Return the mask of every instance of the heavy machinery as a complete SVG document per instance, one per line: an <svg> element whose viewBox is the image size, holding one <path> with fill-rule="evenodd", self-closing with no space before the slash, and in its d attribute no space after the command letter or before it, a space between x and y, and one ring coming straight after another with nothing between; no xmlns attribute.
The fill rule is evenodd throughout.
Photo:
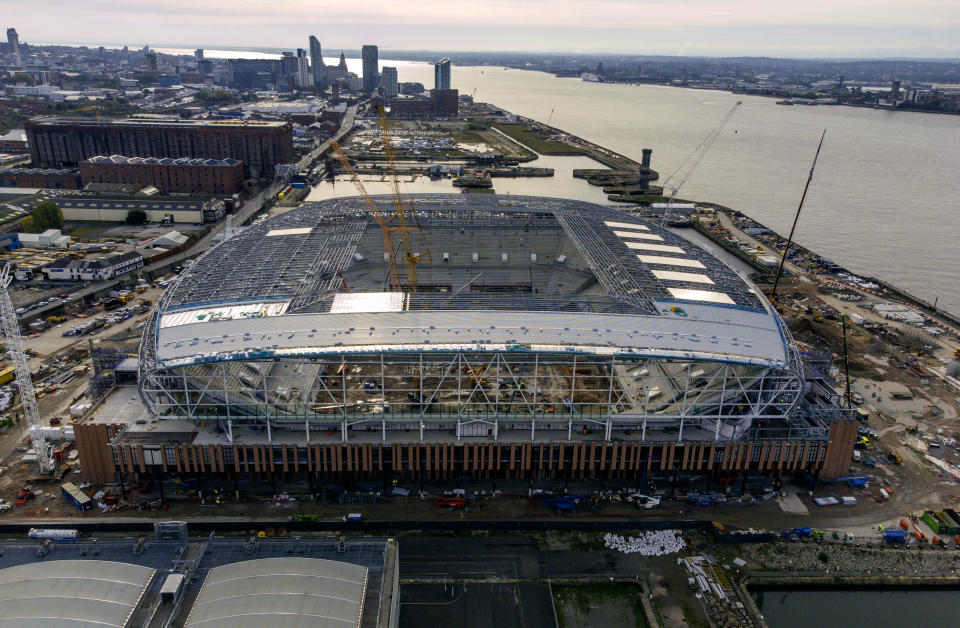
<svg viewBox="0 0 960 628"><path fill-rule="evenodd" d="M12 279L10 265L5 265L0 272L0 317L6 341L6 347L14 367L24 418L31 434L32 443L41 474L51 474L55 467L55 463L45 436L44 427L41 421L36 401L36 397L24 348L18 320L8 289Z"/></svg>
<svg viewBox="0 0 960 628"><path fill-rule="evenodd" d="M415 227L407 225L407 210L412 207L412 202L405 202L402 197L399 186L399 180L396 172L390 130L383 107L378 107L379 123L385 155L390 173L390 179L398 226L395 230L400 232L406 262L409 286L411 291L415 291L417 284L417 264L421 261L430 261L430 251L414 252L411 247L409 231L420 231L419 225Z"/></svg>
<svg viewBox="0 0 960 628"><path fill-rule="evenodd" d="M714 142L742 104L742 100L737 102L720 121L716 126L684 160L680 165L662 184L664 191L670 190L668 205L673 205L678 192L698 166ZM665 224L670 211L669 207L664 212L661 224ZM672 185L669 183L679 176L679 180ZM684 171L689 162L689 169Z"/></svg>
<svg viewBox="0 0 960 628"><path fill-rule="evenodd" d="M388 269L389 279L391 283L391 289L398 290L401 284L396 263L392 234L395 229L390 224L394 217L394 214L385 218L366 190L349 160L346 156L337 142L330 141L331 147L349 176L351 181L370 209L373 216L381 228L384 242L384 254Z"/></svg>

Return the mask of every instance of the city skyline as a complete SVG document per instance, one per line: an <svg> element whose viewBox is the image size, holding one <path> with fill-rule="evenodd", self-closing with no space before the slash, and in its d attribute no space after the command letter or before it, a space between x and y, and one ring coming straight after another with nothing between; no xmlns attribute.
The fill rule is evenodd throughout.
<svg viewBox="0 0 960 628"><path fill-rule="evenodd" d="M753 0L731 0L721 5L700 0L679 3L649 2L640 4L618 0L604 0L587 6L565 0L548 4L537 0L519 5L493 0L476 3L427 1L410 7L375 2L341 8L337 3L294 0L278 6L259 0L213 0L201 6L182 0L165 1L163 10L150 10L117 0L43 1L62 18L53 23L34 5L0 0L7 27L15 26L26 42L116 43L118 31L127 39L159 46L256 47L285 47L292 34L302 30L315 31L329 49L356 48L364 41L375 41L386 50L496 51L723 56L730 55L833 58L905 56L937 58L960 56L954 36L960 23L960 9L943 1L925 0L908 5L885 0L874 2L813 0L801 6L773 6ZM205 19L214 18L224 27L213 31L205 27Z"/></svg>

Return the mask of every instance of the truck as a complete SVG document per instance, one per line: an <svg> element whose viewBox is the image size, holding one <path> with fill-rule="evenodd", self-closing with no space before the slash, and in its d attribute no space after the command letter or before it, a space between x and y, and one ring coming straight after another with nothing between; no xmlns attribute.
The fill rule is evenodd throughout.
<svg viewBox="0 0 960 628"><path fill-rule="evenodd" d="M354 523L363 521L363 515L360 513L349 513L343 517L341 521L346 522Z"/></svg>

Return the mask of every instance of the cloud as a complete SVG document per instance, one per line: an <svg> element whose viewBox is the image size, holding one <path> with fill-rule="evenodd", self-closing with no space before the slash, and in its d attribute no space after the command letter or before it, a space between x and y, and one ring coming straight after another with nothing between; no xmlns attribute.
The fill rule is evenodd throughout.
<svg viewBox="0 0 960 628"><path fill-rule="evenodd" d="M846 48L894 49L925 45L950 48L960 25L960 4L952 0L807 0L800 2L757 0L468 0L416 0L412 2L375 0L164 0L157 2L127 0L0 0L0 14L20 31L24 41L117 42L219 46L259 46L294 47L311 32L333 47L358 48L361 43L375 42L385 46L404 49L493 50L570 50L675 54L678 50L692 54L790 50L830 51Z"/></svg>

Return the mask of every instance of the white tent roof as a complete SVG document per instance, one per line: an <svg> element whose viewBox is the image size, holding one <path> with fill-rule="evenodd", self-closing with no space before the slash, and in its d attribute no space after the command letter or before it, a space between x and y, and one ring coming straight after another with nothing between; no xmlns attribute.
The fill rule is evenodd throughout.
<svg viewBox="0 0 960 628"><path fill-rule="evenodd" d="M0 570L0 624L6 628L28 628L125 627L155 573L156 569L125 563L95 560L61 560L24 564Z"/></svg>
<svg viewBox="0 0 960 628"><path fill-rule="evenodd" d="M367 568L337 561L296 557L263 559L228 564L210 570L186 623L186 628L239 628L269 626L273 628L342 628L360 625L367 579Z"/></svg>

